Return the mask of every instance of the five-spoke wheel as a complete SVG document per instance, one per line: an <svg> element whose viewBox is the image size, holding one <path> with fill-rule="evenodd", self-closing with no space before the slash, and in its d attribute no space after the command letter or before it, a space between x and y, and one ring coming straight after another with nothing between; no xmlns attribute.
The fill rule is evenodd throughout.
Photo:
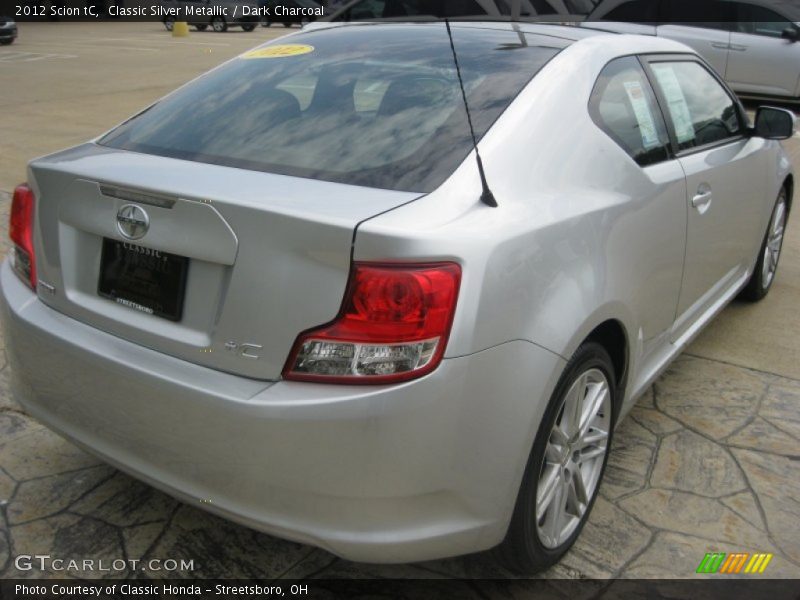
<svg viewBox="0 0 800 600"><path fill-rule="evenodd" d="M558 561L574 542L588 517L598 492L610 448L616 416L616 384L614 364L605 348L598 343L590 341L580 346L566 366L543 417L528 461L507 536L499 548L500 557L507 566L517 572L528 574L544 569Z"/></svg>

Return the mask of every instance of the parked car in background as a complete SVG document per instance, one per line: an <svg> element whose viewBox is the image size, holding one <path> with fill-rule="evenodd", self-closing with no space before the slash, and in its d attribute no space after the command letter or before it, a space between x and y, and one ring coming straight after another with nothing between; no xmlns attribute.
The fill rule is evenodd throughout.
<svg viewBox="0 0 800 600"><path fill-rule="evenodd" d="M353 0L344 4L325 20L336 21L361 21L383 19L401 19L405 17L428 17L443 18L491 16L496 17L517 15L521 18L565 21L580 20L590 13L594 6L593 0Z"/></svg>
<svg viewBox="0 0 800 600"><path fill-rule="evenodd" d="M316 545L355 561L414 562L497 547L512 569L528 573L558 562L578 537L597 496L617 424L669 363L737 295L755 301L767 295L775 279L795 186L791 164L779 141L793 135L795 117L787 110L761 107L752 126L738 99L701 58L684 45L656 37L613 35L574 27L506 22L380 23L312 27L251 50L183 86L98 139L33 161L13 196L9 232L14 247L0 269L0 315L15 396L27 413L118 467L192 504L267 532Z"/></svg>
<svg viewBox="0 0 800 600"><path fill-rule="evenodd" d="M263 27L268 27L273 23L281 23L287 28L296 23L302 26L323 17L326 11L321 4L313 0L260 0L259 5L262 8L269 8L269 15L261 15L260 22Z"/></svg>
<svg viewBox="0 0 800 600"><path fill-rule="evenodd" d="M216 32L225 32L230 27L239 27L248 32L254 31L259 21L257 14L257 3L247 0L215 0L211 2L207 0L161 0L161 5L165 8L180 8L180 14L185 15L195 13L204 9L209 10L214 7L220 7L225 9L225 15L216 14L177 19L172 15L168 15L163 18L163 23L168 31L172 31L174 24L176 20L185 20L199 31L205 31L209 26ZM245 6L249 10L242 10Z"/></svg>
<svg viewBox="0 0 800 600"><path fill-rule="evenodd" d="M0 16L0 45L9 45L17 38L18 32L17 26L14 20L10 17L4 16Z"/></svg>
<svg viewBox="0 0 800 600"><path fill-rule="evenodd" d="M708 61L737 93L744 96L767 97L800 102L800 2L793 0L603 0L589 16L586 25L622 32L648 34L680 41L691 47ZM628 25L624 23L637 23L642 25Z"/></svg>

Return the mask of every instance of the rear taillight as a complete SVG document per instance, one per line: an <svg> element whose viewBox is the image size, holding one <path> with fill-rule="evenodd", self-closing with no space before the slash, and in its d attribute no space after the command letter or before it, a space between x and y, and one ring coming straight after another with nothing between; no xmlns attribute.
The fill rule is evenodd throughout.
<svg viewBox="0 0 800 600"><path fill-rule="evenodd" d="M461 270L456 263L443 263L412 265L391 265L355 263L339 316L330 324L299 334L283 372L285 379L334 383L362 383L367 384L390 383L416 378L433 370L440 362L445 349L453 318L459 289Z"/></svg>
<svg viewBox="0 0 800 600"><path fill-rule="evenodd" d="M36 268L33 244L33 227L35 198L33 192L27 184L19 184L14 191L10 215L9 236L14 245L12 260L12 266L18 274L32 289L36 289Z"/></svg>

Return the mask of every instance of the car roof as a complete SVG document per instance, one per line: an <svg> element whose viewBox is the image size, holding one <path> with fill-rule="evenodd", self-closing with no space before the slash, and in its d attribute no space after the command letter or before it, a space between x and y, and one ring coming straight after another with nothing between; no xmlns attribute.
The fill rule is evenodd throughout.
<svg viewBox="0 0 800 600"><path fill-rule="evenodd" d="M472 18L464 18L448 20L453 29L490 29L523 33L529 36L535 35L540 45L564 49L582 41L602 37L608 38L609 46L615 51L640 54L664 52L675 53L695 53L690 48L678 42L664 38L652 36L626 34L579 26L519 21L499 20L479 20ZM308 25L295 35L300 35L304 32L332 28L340 28L400 26L406 26L411 29L429 25L432 20L394 19L383 19L374 21L348 22L315 22ZM435 20L432 22L443 22L443 20ZM635 42L635 47L630 46Z"/></svg>
<svg viewBox="0 0 800 600"><path fill-rule="evenodd" d="M600 35L608 35L608 32L567 25L518 21L513 22L508 19L470 18L447 19L453 29L490 29L504 31L520 32L545 38L550 38L546 45L563 48L583 39ZM363 21L336 22L326 21L317 21L310 23L295 35L299 35L304 32L343 27L351 28L364 27L406 26L412 28L423 26L438 22L444 23L445 19L415 18L405 18L401 19L386 19Z"/></svg>

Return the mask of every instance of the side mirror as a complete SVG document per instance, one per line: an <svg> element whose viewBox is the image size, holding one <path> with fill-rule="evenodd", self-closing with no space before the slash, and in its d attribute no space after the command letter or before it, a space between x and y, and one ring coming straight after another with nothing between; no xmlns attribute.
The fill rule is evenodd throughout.
<svg viewBox="0 0 800 600"><path fill-rule="evenodd" d="M789 110L773 107L763 106L758 109L755 121L754 134L759 137L774 140L783 140L791 138L794 134L796 121L795 115Z"/></svg>
<svg viewBox="0 0 800 600"><path fill-rule="evenodd" d="M781 37L790 41L791 42L796 42L800 41L800 30L794 27L788 27L782 31Z"/></svg>

